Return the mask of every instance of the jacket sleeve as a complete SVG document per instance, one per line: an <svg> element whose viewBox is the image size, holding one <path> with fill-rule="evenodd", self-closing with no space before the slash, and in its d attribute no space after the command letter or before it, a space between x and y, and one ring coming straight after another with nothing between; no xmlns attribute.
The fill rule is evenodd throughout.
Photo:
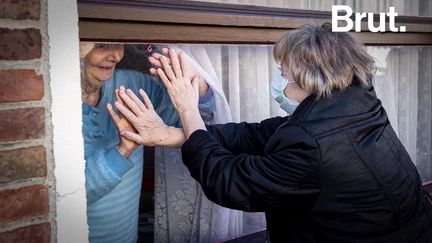
<svg viewBox="0 0 432 243"><path fill-rule="evenodd" d="M243 154L236 155L222 146L210 133L203 130L195 131L182 147L183 161L188 168L193 178L198 181L207 197L214 202L225 207L247 211L263 211L292 203L298 203L301 198L317 194L319 189L309 186L307 180L313 176L317 170L319 161L319 151L316 143L302 128L294 126L290 127L286 126L278 131L272 139L272 148L262 156Z"/></svg>
<svg viewBox="0 0 432 243"><path fill-rule="evenodd" d="M260 123L248 123L244 122L240 123L230 123L219 125L211 125L207 126L207 130L214 138L218 142L225 148L232 152L234 154L239 154L244 153L256 155L262 155L264 150L265 145L278 128L280 126L286 121L288 117L276 117L265 120Z"/></svg>
<svg viewBox="0 0 432 243"><path fill-rule="evenodd" d="M113 190L122 180L122 176L132 168L134 164L132 161L123 157L115 146L113 146L106 150L99 149L86 158L86 167L85 171L86 177L86 190L88 203L90 204L99 200ZM142 152L142 149L136 149L133 154L140 151ZM131 156L128 158L133 158L137 156Z"/></svg>

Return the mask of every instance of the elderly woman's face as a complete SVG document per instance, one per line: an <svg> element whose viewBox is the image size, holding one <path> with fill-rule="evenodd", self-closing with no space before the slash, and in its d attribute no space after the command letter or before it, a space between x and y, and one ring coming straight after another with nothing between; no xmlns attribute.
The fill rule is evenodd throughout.
<svg viewBox="0 0 432 243"><path fill-rule="evenodd" d="M85 69L86 75L91 77L91 78L100 82L103 82L110 79L112 77L116 64L123 58L124 54L124 49L123 44L102 44L95 44L94 48L86 55L85 60Z"/></svg>

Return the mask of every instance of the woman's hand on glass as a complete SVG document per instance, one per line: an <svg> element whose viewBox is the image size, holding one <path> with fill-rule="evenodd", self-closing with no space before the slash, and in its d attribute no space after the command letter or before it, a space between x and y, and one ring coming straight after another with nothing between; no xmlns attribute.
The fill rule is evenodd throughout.
<svg viewBox="0 0 432 243"><path fill-rule="evenodd" d="M113 110L112 105L108 102L107 107L108 111L114 123L119 131L126 131L134 133L136 132L135 128L132 125L122 114L118 114ZM117 146L117 149L118 147L120 153L126 158L138 147L138 144L134 141L122 136L120 136L120 142ZM115 90L116 102L123 104L122 100L119 95L120 92L124 91L125 88L122 85L120 88Z"/></svg>
<svg viewBox="0 0 432 243"><path fill-rule="evenodd" d="M120 131L121 136L134 142L148 146L153 146L162 144L164 140L166 140L169 135L169 131L170 127L167 126L156 112L150 100L145 92L141 88L139 92L144 101L144 104L129 88L126 91L120 92L120 96L123 102L116 102L115 106L124 117L129 120L131 124L135 127L136 131L124 130Z"/></svg>
<svg viewBox="0 0 432 243"><path fill-rule="evenodd" d="M148 61L155 67L150 68L149 72L150 72L151 75L158 76L157 70L158 68L162 68L161 58L164 57L166 57L167 62L171 67L171 61L169 57L169 51L173 49L170 49L165 47L161 49L161 53L155 52L148 58ZM190 72L190 73L193 77L199 75L198 71L191 65Z"/></svg>
<svg viewBox="0 0 432 243"><path fill-rule="evenodd" d="M164 57L169 66L172 68L172 64L170 52L173 51L174 53L176 52L172 49L164 48L161 49L162 53L162 54L155 52L148 58L148 60L154 67L150 68L149 73L150 71L150 74L155 76L159 76L157 69L162 68L163 68L161 59ZM203 96L207 93L208 89L208 85L203 79L199 78L199 97ZM187 61L188 69L188 70L186 74L187 75L191 77L191 79L199 75L198 71L196 69L193 65L188 62ZM184 53L183 54L186 61L186 57Z"/></svg>
<svg viewBox="0 0 432 243"><path fill-rule="evenodd" d="M169 58L171 61L171 66L166 57L162 56L160 58L162 68L157 68L157 74L166 87L175 108L180 114L186 111L198 111L199 89L199 83L200 77L196 75L194 76L193 66L186 60L186 56L181 51L179 55L171 48L169 51Z"/></svg>

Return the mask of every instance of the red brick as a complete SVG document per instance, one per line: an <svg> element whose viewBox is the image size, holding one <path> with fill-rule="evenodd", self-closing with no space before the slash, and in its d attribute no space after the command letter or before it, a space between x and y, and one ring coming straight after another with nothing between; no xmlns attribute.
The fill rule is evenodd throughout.
<svg viewBox="0 0 432 243"><path fill-rule="evenodd" d="M41 56L41 35L39 30L35 29L14 29L0 28L0 60L26 60L40 58Z"/></svg>
<svg viewBox="0 0 432 243"><path fill-rule="evenodd" d="M22 140L42 138L45 134L45 108L28 108L24 109L8 110L0 111L0 142L6 142Z"/></svg>
<svg viewBox="0 0 432 243"><path fill-rule="evenodd" d="M4 87L0 91L0 103L14 102L39 100L43 98L44 92L44 84L42 75L37 75L35 71L30 69L19 69L17 70L0 70L0 87Z"/></svg>
<svg viewBox="0 0 432 243"><path fill-rule="evenodd" d="M51 236L51 229L49 223L43 223L41 224L33 225L16 229L12 231L8 231L0 234L0 242L3 243L49 243Z"/></svg>
<svg viewBox="0 0 432 243"><path fill-rule="evenodd" d="M0 191L0 224L8 223L23 219L30 218L35 216L39 216L48 214L49 210L48 191L48 185L34 185L32 186L24 187L17 189L6 190Z"/></svg>
<svg viewBox="0 0 432 243"><path fill-rule="evenodd" d="M24 148L6 151L0 151L0 183L8 182L16 180L31 178L46 177L47 173L46 158L46 154L44 146L37 146L35 147Z"/></svg>
<svg viewBox="0 0 432 243"><path fill-rule="evenodd" d="M40 18L40 0L0 0L0 18L4 18L20 20L26 19L37 20Z"/></svg>

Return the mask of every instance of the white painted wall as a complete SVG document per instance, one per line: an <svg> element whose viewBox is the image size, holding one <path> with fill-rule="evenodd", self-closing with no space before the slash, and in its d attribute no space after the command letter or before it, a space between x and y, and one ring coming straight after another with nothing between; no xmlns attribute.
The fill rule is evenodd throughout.
<svg viewBox="0 0 432 243"><path fill-rule="evenodd" d="M50 50L49 48L50 79L52 102L53 148L55 167L56 189L57 194L56 203L57 242L88 242L88 229L86 217L85 176L84 171L85 167L83 141L81 130L81 103L79 49L78 22L77 4L76 0L48 0L48 31Z"/></svg>

